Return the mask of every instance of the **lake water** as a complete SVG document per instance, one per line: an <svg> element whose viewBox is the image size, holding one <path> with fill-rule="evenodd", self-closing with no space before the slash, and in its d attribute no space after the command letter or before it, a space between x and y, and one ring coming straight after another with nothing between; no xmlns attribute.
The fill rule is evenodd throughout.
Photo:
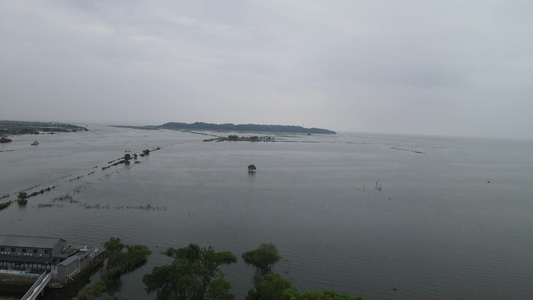
<svg viewBox="0 0 533 300"><path fill-rule="evenodd" d="M143 291L142 275L171 260L157 252L168 247L183 247L191 243L232 251L238 256L264 242L275 242L283 258L274 269L290 280L299 291L330 289L369 299L532 299L533 286L533 141L375 135L350 133L331 135L277 135L275 143L223 142L201 142L210 136L174 131L148 131L91 125L89 132L15 137L13 143L0 145L0 196L9 194L12 200L19 191L32 187L29 192L56 185L52 191L29 199L26 208L14 204L0 212L0 234L60 237L70 242L98 245L112 237L120 237L125 244L147 244L153 252L146 264L135 272L122 276L121 282L110 292L140 299L155 299ZM239 300L252 286L253 268L240 262L223 268ZM139 160L140 164L120 165L102 170L111 161L123 156L127 150L136 153L156 147L162 148ZM46 291L44 299L69 299L76 288ZM68 193L79 203L54 203L54 207L38 207ZM19 299L24 292L0 291L0 299ZM252 163L257 166L257 174L248 174L247 166ZM29 146L34 139L39 139L40 146Z"/></svg>

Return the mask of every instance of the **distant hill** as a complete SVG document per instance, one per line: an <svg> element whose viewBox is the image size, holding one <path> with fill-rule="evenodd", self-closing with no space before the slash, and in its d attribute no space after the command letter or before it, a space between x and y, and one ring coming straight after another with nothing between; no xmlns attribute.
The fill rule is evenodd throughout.
<svg viewBox="0 0 533 300"><path fill-rule="evenodd" d="M247 124L239 124L237 125L229 123L223 124L217 124L198 122L190 124L175 122L170 122L162 125L156 126L157 128L168 129L202 130L217 131L239 131L262 132L296 133L313 134L336 134L336 132L330 130L318 128L305 128L300 126L284 125L269 125Z"/></svg>

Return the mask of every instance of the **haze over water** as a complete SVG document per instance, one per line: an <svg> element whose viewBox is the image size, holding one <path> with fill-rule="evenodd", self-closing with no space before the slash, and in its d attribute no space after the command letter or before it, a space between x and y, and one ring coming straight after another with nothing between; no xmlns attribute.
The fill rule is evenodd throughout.
<svg viewBox="0 0 533 300"><path fill-rule="evenodd" d="M368 299L530 299L533 279L533 204L531 198L533 191L533 141L373 135L349 133L333 135L279 135L274 143L224 142L201 142L209 136L173 131L148 131L89 125L90 132L15 137L13 143L0 145L0 196L9 193L12 200L19 191L32 187L29 192L56 185L51 192L29 199L26 208L14 204L0 212L0 234L33 235L59 237L75 243L98 245L112 237L120 237L125 244L147 244L153 251L146 265L132 273L122 276L122 283L110 292L139 299L154 299L155 295L146 295L141 281L142 275L171 260L158 253L168 247L183 247L191 243L232 251L238 256L264 242L274 242L283 258L274 270L290 280L299 291L331 289ZM239 264L223 268L238 299L242 299L252 284L253 269L240 260ZM136 153L161 146L147 157L139 158L140 164L120 165L102 170L111 161L123 156L126 150ZM55 197L70 194L78 203L54 203L54 207L39 207ZM45 299L64 299L72 296L67 289L46 293ZM0 292L0 299L18 299L21 295ZM257 166L257 174L247 174L247 166L252 163ZM29 146L34 139L39 139L40 146Z"/></svg>

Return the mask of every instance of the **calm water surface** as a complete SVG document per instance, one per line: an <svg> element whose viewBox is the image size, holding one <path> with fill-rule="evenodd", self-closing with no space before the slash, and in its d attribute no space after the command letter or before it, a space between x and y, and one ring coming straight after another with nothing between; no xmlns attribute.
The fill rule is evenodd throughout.
<svg viewBox="0 0 533 300"><path fill-rule="evenodd" d="M274 242L284 259L274 267L301 291L331 289L372 299L531 299L533 276L533 142L527 141L466 139L373 135L344 133L331 136L279 135L275 143L221 142L201 142L210 136L172 131L146 131L89 125L90 132L79 133L15 137L12 144L0 144L0 196L9 194L12 200L19 191L32 187L29 192L56 185L50 193L30 198L25 208L15 204L0 212L0 234L36 235L58 237L80 244L100 244L112 237L120 237L126 244L147 244L153 252L147 264L133 273L124 276L112 292L139 299L155 299L145 293L141 278L155 266L169 263L169 259L157 253L168 247L183 247L191 243L232 251L238 255L265 242ZM252 285L253 268L240 263L223 268L239 300ZM111 161L123 156L125 152L140 153L144 148L162 148L139 160L140 164L121 165L102 170ZM80 203L44 208L38 206L67 193ZM55 290L46 294L46 299L69 299L78 287L68 290ZM0 299L19 299L24 292L0 291ZM246 167L252 162L259 168L256 174L248 175ZM37 137L40 146L29 146ZM138 209L149 205L153 210ZM78 284L90 282L88 278Z"/></svg>

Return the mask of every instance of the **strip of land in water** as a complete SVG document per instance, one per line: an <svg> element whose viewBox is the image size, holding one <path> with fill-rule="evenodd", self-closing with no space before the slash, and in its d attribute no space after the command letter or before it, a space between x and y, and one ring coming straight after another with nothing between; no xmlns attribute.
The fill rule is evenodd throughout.
<svg viewBox="0 0 533 300"><path fill-rule="evenodd" d="M238 124L236 125L231 123L221 124L217 124L200 122L190 123L169 122L162 125L140 126L114 126L117 127L151 130L162 129L185 130L212 131L221 131L244 132L265 132L288 133L317 134L336 134L335 131L319 128L305 128L301 126L287 125L270 125L248 124Z"/></svg>

